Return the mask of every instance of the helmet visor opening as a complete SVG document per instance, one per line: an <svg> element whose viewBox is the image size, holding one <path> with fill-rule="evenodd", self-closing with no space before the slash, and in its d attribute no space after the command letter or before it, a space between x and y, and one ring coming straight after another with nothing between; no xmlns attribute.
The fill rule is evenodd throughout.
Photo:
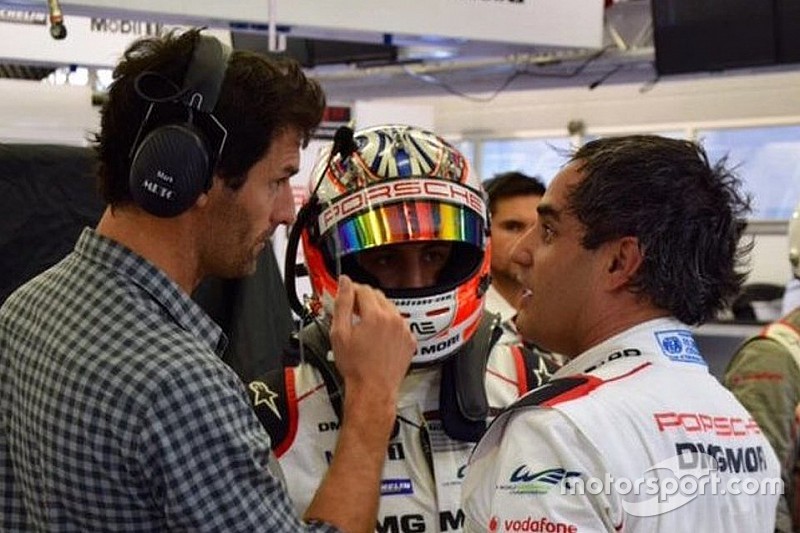
<svg viewBox="0 0 800 533"><path fill-rule="evenodd" d="M424 297L449 291L460 285L473 276L475 272L481 265L483 254L482 250L470 244L461 242L453 242L446 262L431 285L427 286L408 288L389 288L383 285L378 278L361 265L357 258L358 254L352 254L342 257L340 263L341 271L355 281L379 288L390 298L401 298ZM325 258L326 267L331 271L335 270L336 266L332 260Z"/></svg>
<svg viewBox="0 0 800 533"><path fill-rule="evenodd" d="M322 238L326 255L332 258L340 257L384 245L418 241L451 241L471 244L481 250L485 245L485 222L482 215L465 206L432 201L406 201L401 203L383 204L357 214L333 226Z"/></svg>

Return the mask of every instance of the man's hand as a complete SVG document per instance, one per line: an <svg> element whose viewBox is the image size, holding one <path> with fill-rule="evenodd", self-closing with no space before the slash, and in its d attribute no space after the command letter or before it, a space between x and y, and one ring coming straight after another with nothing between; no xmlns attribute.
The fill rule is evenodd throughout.
<svg viewBox="0 0 800 533"><path fill-rule="evenodd" d="M365 285L356 284L343 274L339 280L338 294L334 302L332 322L330 334L336 365L345 382L346 397L352 393L368 392L373 396L371 402L382 400L388 401L393 409L398 387L406 373L416 346L416 341L407 324L391 301L378 290Z"/></svg>
<svg viewBox="0 0 800 533"><path fill-rule="evenodd" d="M395 421L397 392L406 373L417 343L408 326L395 307L380 291L367 286L353 283L347 276L340 276L337 296L334 301L330 337L335 356L335 363L345 382L345 391L342 424L331 464L305 515L305 519L325 521L346 532L373 532L375 528L380 492L380 480L390 434Z"/></svg>

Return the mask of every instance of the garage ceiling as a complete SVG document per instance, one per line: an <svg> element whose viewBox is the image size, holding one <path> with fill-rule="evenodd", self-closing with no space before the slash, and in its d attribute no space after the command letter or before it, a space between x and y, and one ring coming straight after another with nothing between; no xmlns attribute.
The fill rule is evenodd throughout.
<svg viewBox="0 0 800 533"><path fill-rule="evenodd" d="M321 81L331 100L346 100L409 96L453 94L486 101L499 92L584 85L588 87L606 83L650 82L655 78L650 7L650 0L628 0L612 3L605 12L604 47L599 49L553 48L462 40L394 36L393 43L399 47L397 61L381 64L370 62L319 66L307 70ZM342 37L341 33L313 33L311 37L326 39ZM355 36L373 42L379 36Z"/></svg>
<svg viewBox="0 0 800 533"><path fill-rule="evenodd" d="M307 69L310 74L321 81L331 100L351 100L398 96L455 93L476 94L541 87L588 84L607 76L609 81L648 77L652 72L652 47L650 33L650 9L648 0L620 0L612 3L606 11L605 47L600 50L593 49L553 48L431 37L393 35L391 44L396 48L396 57L381 63L360 61L318 66ZM343 41L366 44L386 43L386 35L305 28L291 28L289 37ZM0 77L24 79L43 79L62 65L27 65L15 63L0 64ZM233 34L246 33L249 41L262 42L257 47L267 48L267 28L232 28ZM15 5L33 6L26 0Z"/></svg>

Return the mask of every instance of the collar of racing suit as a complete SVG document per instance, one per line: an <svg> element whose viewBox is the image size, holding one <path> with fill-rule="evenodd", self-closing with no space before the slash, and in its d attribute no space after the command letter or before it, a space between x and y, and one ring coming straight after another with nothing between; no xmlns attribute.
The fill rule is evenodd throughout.
<svg viewBox="0 0 800 533"><path fill-rule="evenodd" d="M636 357L644 363L660 364L691 363L707 370L707 364L700 353L690 327L673 318L659 318L646 321L613 336L592 347L567 363L552 376L553 379L592 372L610 362L630 357Z"/></svg>

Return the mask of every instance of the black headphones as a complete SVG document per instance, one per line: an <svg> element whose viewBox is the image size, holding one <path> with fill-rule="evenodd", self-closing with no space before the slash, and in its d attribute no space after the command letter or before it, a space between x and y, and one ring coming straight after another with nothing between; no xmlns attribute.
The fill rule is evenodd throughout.
<svg viewBox="0 0 800 533"><path fill-rule="evenodd" d="M150 104L129 154L130 160L129 186L134 201L147 212L160 217L174 217L189 209L201 194L211 189L214 167L224 147L228 132L213 114L232 49L214 37L198 35L181 89L158 73L144 72L136 78L135 87L138 94ZM144 86L155 78L175 89L167 98L154 97Z"/></svg>

